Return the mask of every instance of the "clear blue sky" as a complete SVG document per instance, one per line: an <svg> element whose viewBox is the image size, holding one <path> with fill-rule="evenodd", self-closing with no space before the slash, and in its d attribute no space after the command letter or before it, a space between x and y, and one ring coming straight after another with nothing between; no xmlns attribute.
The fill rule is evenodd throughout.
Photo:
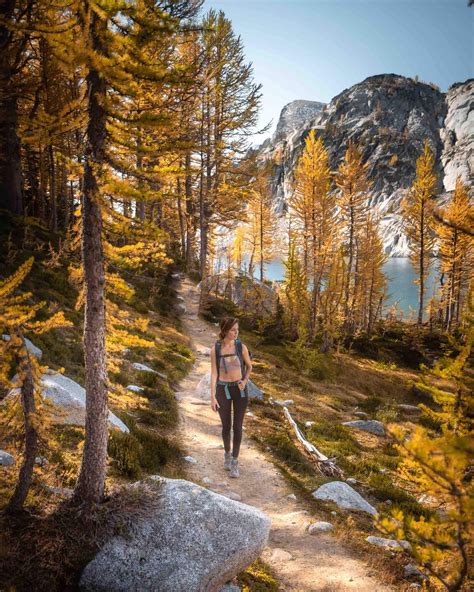
<svg viewBox="0 0 474 592"><path fill-rule="evenodd" d="M236 33L241 36L248 61L253 61L255 80L263 85L261 125L273 119L274 127L283 106L292 100L301 99L329 102L338 93L369 76L384 73L394 73L410 77L418 75L420 80L436 83L444 92L453 83L474 77L474 7L468 8L466 0L204 0L204 12L211 8L222 9L231 20Z"/></svg>

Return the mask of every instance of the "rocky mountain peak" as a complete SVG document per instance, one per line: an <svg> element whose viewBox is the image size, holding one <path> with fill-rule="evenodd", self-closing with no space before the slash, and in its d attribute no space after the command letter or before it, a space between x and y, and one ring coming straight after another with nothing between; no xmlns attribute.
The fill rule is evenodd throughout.
<svg viewBox="0 0 474 592"><path fill-rule="evenodd" d="M295 100L284 106L280 114L279 120L273 137L275 139L278 137L288 134L306 125L310 124L312 119L325 107L325 103L315 101L301 100Z"/></svg>
<svg viewBox="0 0 474 592"><path fill-rule="evenodd" d="M312 128L321 136L328 151L332 170L337 169L351 140L357 142L362 148L364 160L368 162L368 172L373 184L369 204L381 216L385 251L392 256L407 256L408 244L403 232L400 215L400 203L415 178L417 159L422 151L424 142L428 141L435 155L439 178L439 193L453 190L457 174L467 183L472 183L474 176L474 79L452 85L447 93L442 93L436 85L395 74L381 74L369 77L338 94L326 105L309 101L293 101L283 109L275 135L263 143L257 151L262 159L271 159L274 163L272 186L276 214L284 215L293 190L293 178L295 166L304 147L305 138Z"/></svg>

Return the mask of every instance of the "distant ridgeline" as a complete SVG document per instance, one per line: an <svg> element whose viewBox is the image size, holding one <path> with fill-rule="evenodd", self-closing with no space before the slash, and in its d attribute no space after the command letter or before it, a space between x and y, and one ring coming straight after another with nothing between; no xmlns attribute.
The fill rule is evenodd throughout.
<svg viewBox="0 0 474 592"><path fill-rule="evenodd" d="M373 76L343 91L328 104L312 101L296 100L283 108L275 133L256 149L257 158L273 161L272 186L274 211L279 214L286 213L292 185L294 171L309 131L314 128L317 135L322 137L329 154L331 169L335 170L344 157L349 140L354 140L362 147L364 161L369 162L368 175L374 184L370 204L382 217L381 231L386 254L393 257L403 257L408 255L407 241L401 228L400 203L415 177L417 159L423 151L423 145L426 139L435 153L440 182L439 197L454 190L456 178L459 174L464 183L471 184L474 180L474 122L469 118L470 106L474 100L474 79L452 85L446 93L442 93L436 86L394 74Z"/></svg>

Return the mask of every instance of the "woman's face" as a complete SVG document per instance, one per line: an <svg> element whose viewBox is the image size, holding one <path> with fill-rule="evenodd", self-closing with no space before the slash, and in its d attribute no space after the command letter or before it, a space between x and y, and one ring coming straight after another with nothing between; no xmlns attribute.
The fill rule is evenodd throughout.
<svg viewBox="0 0 474 592"><path fill-rule="evenodd" d="M239 332L239 328L238 323L235 323L229 330L226 335L226 338L230 340L236 340Z"/></svg>

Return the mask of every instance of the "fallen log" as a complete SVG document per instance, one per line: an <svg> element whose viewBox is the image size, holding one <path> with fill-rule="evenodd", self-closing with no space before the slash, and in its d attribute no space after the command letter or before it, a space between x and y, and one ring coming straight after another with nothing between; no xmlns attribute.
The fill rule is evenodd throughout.
<svg viewBox="0 0 474 592"><path fill-rule="evenodd" d="M318 450L313 444L306 440L298 426L292 417L286 406L283 407L283 412L287 420L292 427L296 436L298 442L303 451L315 465L318 471L325 475L335 477L343 477L343 471L335 464L334 460L327 457Z"/></svg>

